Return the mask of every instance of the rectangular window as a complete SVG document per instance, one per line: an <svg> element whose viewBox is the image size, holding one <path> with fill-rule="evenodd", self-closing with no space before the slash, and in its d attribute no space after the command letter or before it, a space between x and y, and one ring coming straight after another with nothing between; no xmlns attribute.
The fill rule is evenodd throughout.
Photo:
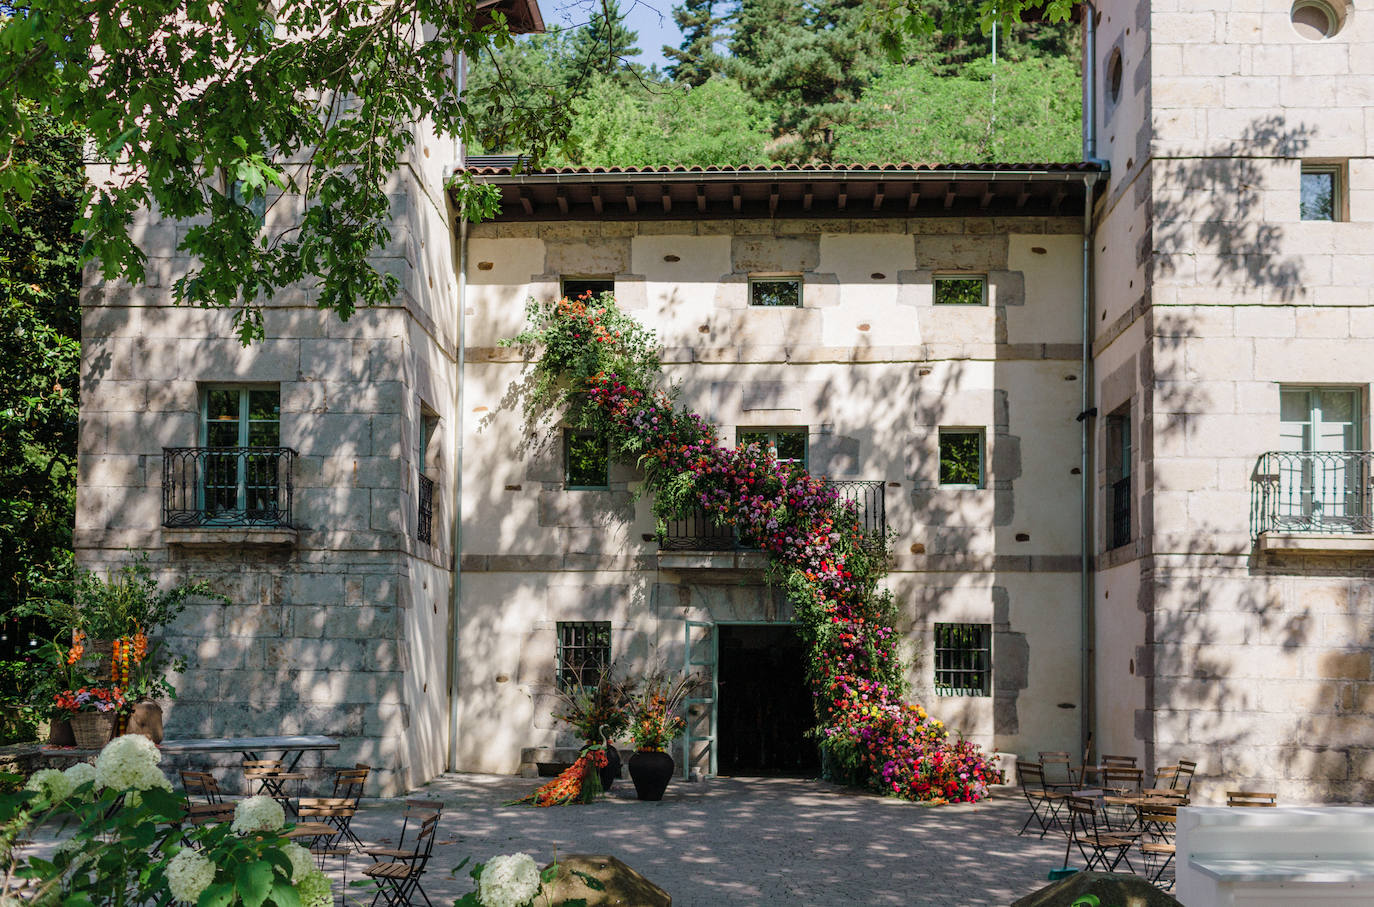
<svg viewBox="0 0 1374 907"><path fill-rule="evenodd" d="M569 429L565 431L565 484L568 489L609 489L609 463L608 446L606 440L595 432Z"/></svg>
<svg viewBox="0 0 1374 907"><path fill-rule="evenodd" d="M1131 542L1131 507L1132 503L1131 476L1132 443L1129 404L1108 415L1105 423L1106 437L1106 474L1108 501L1108 516L1109 548L1119 547Z"/></svg>
<svg viewBox="0 0 1374 907"><path fill-rule="evenodd" d="M991 696L991 624L969 624L937 623L935 627L935 689L938 696Z"/></svg>
<svg viewBox="0 0 1374 907"><path fill-rule="evenodd" d="M564 278L561 282L562 296L571 299L576 299L588 294L593 298L597 298L603 293L609 293L613 295L615 291L615 282L613 278Z"/></svg>
<svg viewBox="0 0 1374 907"><path fill-rule="evenodd" d="M806 469L807 461L807 446L808 430L804 428L751 428L737 430L737 443L741 445L756 444L767 450L780 462L793 464Z"/></svg>
<svg viewBox="0 0 1374 907"><path fill-rule="evenodd" d="M939 433L939 484L943 486L955 486L977 488L983 487L983 449L984 433L982 429L970 429L940 428Z"/></svg>
<svg viewBox="0 0 1374 907"><path fill-rule="evenodd" d="M749 305L757 307L800 307L802 303L802 279L798 277L760 277L749 279Z"/></svg>
<svg viewBox="0 0 1374 907"><path fill-rule="evenodd" d="M1303 164L1301 168L1300 203L1300 219L1306 221L1343 221L1342 199L1343 185L1342 166L1333 164Z"/></svg>
<svg viewBox="0 0 1374 907"><path fill-rule="evenodd" d="M201 498L199 505L209 521L239 522L267 519L277 510L279 493L280 393L278 387L208 387L202 394L201 442L206 451L198 492Z"/></svg>
<svg viewBox="0 0 1374 907"><path fill-rule="evenodd" d="M607 621L577 621L573 622L558 622L556 626L558 645L556 665L556 677L558 688L564 690L595 685L600 674L611 662L611 623Z"/></svg>
<svg viewBox="0 0 1374 907"><path fill-rule="evenodd" d="M1279 476L1279 517L1284 529L1322 529L1355 531L1363 525L1369 504L1364 478L1364 459L1356 453L1361 449L1362 396L1359 388L1281 387L1280 391L1280 426L1281 448Z"/></svg>
<svg viewBox="0 0 1374 907"><path fill-rule="evenodd" d="M986 287L986 278L982 276L952 275L948 276L935 276L934 281L934 303L938 305L972 305L977 306L986 305L987 300Z"/></svg>

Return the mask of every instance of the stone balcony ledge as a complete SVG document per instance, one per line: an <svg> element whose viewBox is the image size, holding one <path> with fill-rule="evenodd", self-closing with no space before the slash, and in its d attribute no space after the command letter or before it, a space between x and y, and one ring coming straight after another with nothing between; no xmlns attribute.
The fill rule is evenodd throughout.
<svg viewBox="0 0 1374 907"><path fill-rule="evenodd" d="M1259 534L1258 545L1260 551L1275 554L1329 554L1333 555L1374 554L1374 533L1335 533L1267 531Z"/></svg>

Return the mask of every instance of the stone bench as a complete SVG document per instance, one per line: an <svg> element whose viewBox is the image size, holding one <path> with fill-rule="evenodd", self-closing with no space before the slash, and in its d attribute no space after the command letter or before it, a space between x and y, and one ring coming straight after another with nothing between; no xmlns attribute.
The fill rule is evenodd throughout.
<svg viewBox="0 0 1374 907"><path fill-rule="evenodd" d="M1183 807L1178 810L1176 841L1176 897L1190 907L1229 907L1248 904L1374 904L1374 807L1289 807L1261 808Z"/></svg>

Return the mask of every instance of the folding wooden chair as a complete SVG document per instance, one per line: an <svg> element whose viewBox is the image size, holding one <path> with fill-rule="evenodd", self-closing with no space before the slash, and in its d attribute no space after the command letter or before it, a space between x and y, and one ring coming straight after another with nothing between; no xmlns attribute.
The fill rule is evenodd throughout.
<svg viewBox="0 0 1374 907"><path fill-rule="evenodd" d="M1085 871L1091 871L1098 866L1102 872L1113 872L1123 860L1131 871L1136 872L1128 854L1136 839L1136 835L1111 831L1099 820L1099 807L1096 800L1086 797L1070 796L1067 801L1070 823L1063 866L1067 868L1072 847L1077 846L1086 863Z"/></svg>
<svg viewBox="0 0 1374 907"><path fill-rule="evenodd" d="M1041 751L1039 755L1039 762L1044 772L1046 788L1051 790L1070 791L1083 786L1081 777L1075 774L1069 753L1065 751L1047 752Z"/></svg>
<svg viewBox="0 0 1374 907"><path fill-rule="evenodd" d="M1227 807L1276 807L1277 794L1268 792L1233 791L1226 791Z"/></svg>
<svg viewBox="0 0 1374 907"><path fill-rule="evenodd" d="M1031 810L1030 814L1017 835L1023 835L1032 822L1038 823L1041 830L1040 837L1043 838L1053 825L1063 830L1063 825L1059 817L1059 813L1068 795L1064 793L1047 789L1045 782L1043 768L1039 763L1017 761L1017 774L1021 789Z"/></svg>
<svg viewBox="0 0 1374 907"><path fill-rule="evenodd" d="M1163 877L1172 865L1175 855L1175 833L1177 805L1143 804L1138 809L1140 826L1144 834L1140 841L1141 854L1147 880L1153 884L1167 889L1172 887L1174 880L1172 873L1166 881Z"/></svg>
<svg viewBox="0 0 1374 907"><path fill-rule="evenodd" d="M378 889L372 902L373 907L382 902L389 907L412 904L417 893L429 907L434 907L420 884L431 855L440 814L431 812L428 817L419 821L415 828L411 850L406 850L402 847L384 852L392 858L384 862L379 860L363 871L364 875L373 880Z"/></svg>
<svg viewBox="0 0 1374 907"><path fill-rule="evenodd" d="M180 774L184 790L189 800L200 797L205 804L217 804L222 802L222 792L214 776L207 772L182 770Z"/></svg>
<svg viewBox="0 0 1374 907"><path fill-rule="evenodd" d="M1177 770L1173 787L1182 790L1186 796L1190 794L1191 785L1197 766L1196 762L1188 760L1179 760L1176 766Z"/></svg>
<svg viewBox="0 0 1374 907"><path fill-rule="evenodd" d="M251 787L256 783L256 794L270 796L281 804L284 809L294 814L295 808L285 787L288 782L296 782L297 789L306 776L302 773L286 771L282 760L243 760L242 765L246 779Z"/></svg>

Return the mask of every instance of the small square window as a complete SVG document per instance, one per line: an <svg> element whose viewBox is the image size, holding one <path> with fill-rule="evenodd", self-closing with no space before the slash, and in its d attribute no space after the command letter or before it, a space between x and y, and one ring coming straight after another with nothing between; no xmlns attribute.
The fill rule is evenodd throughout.
<svg viewBox="0 0 1374 907"><path fill-rule="evenodd" d="M935 276L934 281L934 302L938 305L950 305L981 306L986 304L986 278L982 276Z"/></svg>
<svg viewBox="0 0 1374 907"><path fill-rule="evenodd" d="M749 282L749 301L751 306L764 307L800 307L802 303L802 281L800 277L791 277L787 278L751 278Z"/></svg>
<svg viewBox="0 0 1374 907"><path fill-rule="evenodd" d="M984 434L981 429L939 429L939 485L979 488L983 487L983 444Z"/></svg>
<svg viewBox="0 0 1374 907"><path fill-rule="evenodd" d="M771 453L779 462L790 463L805 468L807 459L807 428L756 429L739 429L737 439L740 445L757 444Z"/></svg>
<svg viewBox="0 0 1374 907"><path fill-rule="evenodd" d="M991 654L990 650L991 632L990 624L972 624L936 623L935 628L935 690L937 695L986 697L991 695Z"/></svg>
<svg viewBox="0 0 1374 907"><path fill-rule="evenodd" d="M600 675L611 661L611 623L607 621L557 622L558 648L556 662L556 681L559 689L564 690L595 685Z"/></svg>
<svg viewBox="0 0 1374 907"><path fill-rule="evenodd" d="M1300 219L1306 221L1343 221L1342 200L1342 168L1337 165L1304 164L1301 169L1300 202Z"/></svg>
<svg viewBox="0 0 1374 907"><path fill-rule="evenodd" d="M565 430L565 484L568 489L605 489L609 487L609 463L608 446L606 440L595 432L578 430Z"/></svg>
<svg viewBox="0 0 1374 907"><path fill-rule="evenodd" d="M603 293L615 294L615 282L613 278L566 278L561 281L562 296L571 299L576 299L588 294L593 298L597 298Z"/></svg>

